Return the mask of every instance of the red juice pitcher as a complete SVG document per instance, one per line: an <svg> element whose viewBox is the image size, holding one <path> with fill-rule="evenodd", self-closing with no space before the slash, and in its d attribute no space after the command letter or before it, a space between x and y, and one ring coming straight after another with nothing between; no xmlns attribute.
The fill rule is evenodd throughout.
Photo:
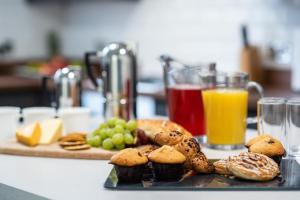
<svg viewBox="0 0 300 200"><path fill-rule="evenodd" d="M205 85L198 74L201 73L216 70L215 63L204 64L194 65L185 65L169 56L163 55L159 57L162 64L164 72L164 81L166 90L168 113L170 120L177 123L181 125L194 135L199 141L203 142L205 134L205 127L204 108L202 96L202 88L203 90Z"/></svg>

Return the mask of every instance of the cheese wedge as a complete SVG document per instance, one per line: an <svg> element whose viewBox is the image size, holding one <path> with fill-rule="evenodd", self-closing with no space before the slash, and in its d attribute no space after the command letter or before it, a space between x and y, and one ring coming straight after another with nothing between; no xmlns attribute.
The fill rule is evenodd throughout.
<svg viewBox="0 0 300 200"><path fill-rule="evenodd" d="M17 130L16 133L16 135L17 141L23 144L30 146L35 146L40 143L39 142L41 137L41 129L40 124L36 122L36 123L31 124L22 128Z"/></svg>
<svg viewBox="0 0 300 200"><path fill-rule="evenodd" d="M60 119L49 119L41 122L41 130L42 134L40 139L39 144L51 144L58 141L62 136L62 131L63 127L62 122Z"/></svg>

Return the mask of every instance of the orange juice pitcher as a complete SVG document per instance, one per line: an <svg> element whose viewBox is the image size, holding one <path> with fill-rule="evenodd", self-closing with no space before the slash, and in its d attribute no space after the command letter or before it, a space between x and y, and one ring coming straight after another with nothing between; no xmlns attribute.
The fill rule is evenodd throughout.
<svg viewBox="0 0 300 200"><path fill-rule="evenodd" d="M209 147L217 149L238 149L243 147L245 141L245 137L247 116L248 92L247 88L254 87L257 89L261 96L263 91L261 86L255 82L248 81L248 74L240 72L232 73L226 73L217 72L204 75L203 79L209 88L203 91L202 92L204 104L206 127L207 141Z"/></svg>

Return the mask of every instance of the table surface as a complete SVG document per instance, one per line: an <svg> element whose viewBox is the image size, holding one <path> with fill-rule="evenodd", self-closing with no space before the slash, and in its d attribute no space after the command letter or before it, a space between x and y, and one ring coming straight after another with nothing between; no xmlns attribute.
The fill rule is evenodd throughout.
<svg viewBox="0 0 300 200"><path fill-rule="evenodd" d="M287 200L294 199L300 199L300 192L292 191L262 191L258 192L252 191L232 191L228 192L220 191L144 191L111 191L103 188L103 185L112 167L107 161L92 160L59 159L47 158L25 157L18 156L0 155L0 182L4 184L48 198L53 199L104 199L128 200L139 199L147 200L160 199L168 200L179 199L202 199L200 198L218 199L226 197L226 199L235 199L239 198L246 200L262 198L265 200L272 199L283 199ZM241 151L220 151L203 149L209 158L220 158L235 154ZM248 130L247 137L253 136L256 132Z"/></svg>

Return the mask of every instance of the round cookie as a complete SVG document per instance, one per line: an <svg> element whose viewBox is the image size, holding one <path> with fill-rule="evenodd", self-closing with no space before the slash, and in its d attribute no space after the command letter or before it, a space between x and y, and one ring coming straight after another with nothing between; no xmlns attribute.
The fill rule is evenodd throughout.
<svg viewBox="0 0 300 200"><path fill-rule="evenodd" d="M276 177L279 173L279 168L276 162L274 161L270 158L264 155L255 153L244 152L239 155L240 156L235 156L229 157L227 167L230 172L236 177L248 180L262 181L266 181L271 180Z"/></svg>

